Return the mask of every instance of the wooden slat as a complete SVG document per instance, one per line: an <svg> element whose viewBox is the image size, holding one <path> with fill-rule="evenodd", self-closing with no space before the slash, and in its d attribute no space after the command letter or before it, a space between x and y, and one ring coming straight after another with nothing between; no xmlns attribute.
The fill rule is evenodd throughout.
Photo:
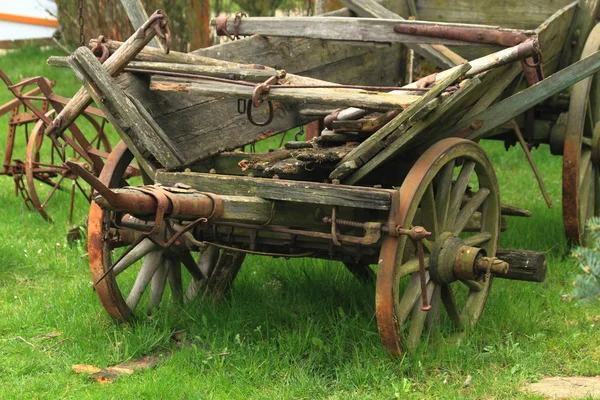
<svg viewBox="0 0 600 400"><path fill-rule="evenodd" d="M167 136L155 125L149 116L144 115L145 110L138 108L117 85L89 49L80 46L69 60L72 68L94 100L102 109L105 114L120 135L134 151L148 159L156 158L164 167L173 168L184 164L185 160L174 148Z"/></svg>
<svg viewBox="0 0 600 400"><path fill-rule="evenodd" d="M404 25L440 25L434 22L418 21L408 21L400 19L361 18L325 17L252 17L244 18L238 28L238 34L245 36L256 34L267 36L306 38L343 41L390 43L394 42L406 44L436 44L469 45L473 43L458 40L394 33L394 27L400 23ZM477 25L478 29L496 30L498 26L485 26ZM468 24L444 24L448 26L475 27ZM228 30L232 31L235 29L233 25L234 21L228 21ZM214 19L211 24L215 25Z"/></svg>
<svg viewBox="0 0 600 400"><path fill-rule="evenodd" d="M167 172L159 171L156 175L156 182L165 185L173 185L177 183L184 183L197 190L210 192L221 195L238 196L256 196L264 199L336 206L344 206L364 209L389 210L392 190L348 186L309 182L303 182L275 179L238 177L214 174L191 173L181 172Z"/></svg>
<svg viewBox="0 0 600 400"><path fill-rule="evenodd" d="M564 46L571 46L565 42L569 37L568 33L570 25L573 23L573 19L577 8L577 1L575 1L557 11L536 29L539 36L539 41L542 53L542 66L544 73L548 76L555 72L558 64L553 61L562 54Z"/></svg>
<svg viewBox="0 0 600 400"><path fill-rule="evenodd" d="M261 99L298 104L317 104L335 107L344 107L359 106L370 109L403 109L421 98L422 96L402 94L392 94L362 90L352 89L318 88L278 88L274 85L268 94L261 95ZM184 92L192 95L196 94L208 97L216 97L252 100L254 87L197 80L192 82L188 79L153 76L150 85L151 90L166 91L175 91Z"/></svg>
<svg viewBox="0 0 600 400"><path fill-rule="evenodd" d="M571 0L541 0L535 1L505 0L476 1L472 0L419 0L416 4L419 18L423 20L453 22L465 22L488 25L497 25L509 28L534 29L550 16L559 8L571 3Z"/></svg>

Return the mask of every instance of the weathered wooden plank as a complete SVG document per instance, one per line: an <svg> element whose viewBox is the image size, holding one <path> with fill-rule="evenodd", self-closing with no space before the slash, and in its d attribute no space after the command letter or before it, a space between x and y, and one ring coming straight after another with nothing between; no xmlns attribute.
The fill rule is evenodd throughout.
<svg viewBox="0 0 600 400"><path fill-rule="evenodd" d="M226 151L234 149L306 123L315 117L308 118L299 114L298 110L289 104L274 103L274 121L266 127L255 126L249 122L245 113L238 113L238 102L230 98L223 99L201 96L192 96L179 92L162 92L149 90L147 78L134 76L130 74L122 74L119 84L129 93L143 104L157 124L163 129L183 157L191 163ZM268 107L264 106L258 109L253 109L253 115L256 121L266 121Z"/></svg>
<svg viewBox="0 0 600 400"><path fill-rule="evenodd" d="M166 185L173 185L179 182L186 184L197 190L233 196L256 196L264 199L336 206L344 206L364 209L389 210L391 199L392 190L358 187L310 182L304 182L276 179L253 178L197 173L175 172L167 172L159 171L156 175L156 182Z"/></svg>
<svg viewBox="0 0 600 400"><path fill-rule="evenodd" d="M383 6L372 0L343 0L344 4L351 10L355 12L360 16L367 17L390 19L404 19L397 12L405 11L404 7L397 4L403 2L397 2L389 1L383 4ZM411 45L407 46L425 58L435 63L442 68L447 68L464 63L466 60L461 57L444 46L438 46L420 45L418 44L411 47Z"/></svg>
<svg viewBox="0 0 600 400"><path fill-rule="evenodd" d="M265 101L269 100L279 102L307 104L317 104L335 107L361 106L370 109L404 109L422 97L417 95L393 94L356 89L314 88L285 88L272 85L268 93L261 94L260 98ZM251 100L253 96L254 87L232 84L198 80L192 81L188 79L157 76L152 76L150 90L183 92L194 95L199 94L200 96Z"/></svg>
<svg viewBox="0 0 600 400"><path fill-rule="evenodd" d="M438 82L424 95L417 101L413 103L403 112L397 116L353 150L343 160L339 167L330 174L331 179L343 179L351 173L359 168L383 150L388 144L387 138L391 135L398 129L404 124L418 111L441 93L467 71L471 68L469 64L464 64L453 68L447 76Z"/></svg>
<svg viewBox="0 0 600 400"><path fill-rule="evenodd" d="M542 69L547 76L555 72L557 64L553 61L561 55L567 43L569 28L572 25L578 2L575 1L557 11L539 26L536 31L539 36L539 41L542 54Z"/></svg>
<svg viewBox="0 0 600 400"><path fill-rule="evenodd" d="M80 46L68 60L77 76L82 82L87 90L120 134L120 136L140 154L150 159L156 158L164 167L173 168L184 164L185 160L174 147L166 135L156 126L151 124L149 116L143 115L144 111L136 106L117 85L89 49Z"/></svg>
<svg viewBox="0 0 600 400"><path fill-rule="evenodd" d="M562 91L590 75L600 70L600 51L575 63L554 74L535 85L505 99L484 111L463 122L441 135L438 139L445 137L454 136L464 137L474 140L483 139L487 133L544 100Z"/></svg>
<svg viewBox="0 0 600 400"><path fill-rule="evenodd" d="M530 1L514 0L492 1L454 0L450 1L444 0L421 0L416 3L419 18L423 20L453 22L465 22L488 25L497 25L509 28L534 29L550 16L559 8L571 3L571 0L550 0Z"/></svg>
<svg viewBox="0 0 600 400"><path fill-rule="evenodd" d="M404 25L440 25L434 22L424 21L408 21L401 19L364 18L322 17L250 17L243 19L238 28L238 33L243 36L258 34L266 36L306 38L328 40L385 43L401 43L406 45L431 44L472 45L472 43L460 40L403 34L394 32L394 27L400 23ZM478 25L477 28L481 30L497 30L498 26L484 26ZM444 24L450 27L476 27L468 24ZM234 31L233 21L228 21L228 31ZM211 23L214 27L216 23L213 19Z"/></svg>
<svg viewBox="0 0 600 400"><path fill-rule="evenodd" d="M241 65L239 67L184 64L168 62L131 61L125 69L123 70L127 72L147 72L185 74L197 75L236 80L242 80L254 82L264 82L269 78L274 76L281 77L285 75L283 71L279 71L274 69L265 69L251 68L251 66ZM52 56L47 59L47 64L51 66L68 67L68 57Z"/></svg>

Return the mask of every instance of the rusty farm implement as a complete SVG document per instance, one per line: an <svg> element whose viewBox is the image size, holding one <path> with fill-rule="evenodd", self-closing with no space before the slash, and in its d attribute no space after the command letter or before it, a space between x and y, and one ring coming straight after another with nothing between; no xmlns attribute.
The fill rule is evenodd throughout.
<svg viewBox="0 0 600 400"><path fill-rule="evenodd" d="M71 67L84 86L48 128L47 133L59 135L92 101L100 107L123 140L111 153L98 179L77 163L66 164L96 190L90 210L88 238L89 261L96 291L109 315L126 321L141 309L154 309L167 297L184 302L205 295L224 296L248 254L285 258L304 257L338 260L360 279L375 281L377 325L385 348L395 356L414 348L433 331L446 336L459 335L482 315L493 279L502 278L539 282L545 278L545 256L534 251L498 249L498 239L508 216L530 217L528 210L502 203L494 168L478 141L487 138L522 144L527 154L531 144L546 143L565 160L563 178L566 233L572 241L583 238L585 218L598 214L598 89L596 71L600 70L600 26L593 26L599 8L595 1L565 2L554 14L544 5L523 2L512 13L515 27L501 29L489 20L460 21L460 11L436 8L426 0L419 3L426 16L448 16L448 21L410 21L375 2L346 0L347 9L323 17L218 19L215 23L220 33L233 37L253 36L184 54L145 46L155 35L168 40L167 16L158 10L148 21L133 20L139 30L125 42L103 42L110 56L102 65L86 47L78 48L71 57L49 59L50 64ZM235 150L315 120L321 121L322 133L308 142L289 141L276 151L247 153ZM443 70L401 87L396 86L406 67L402 45L439 66ZM134 158L144 171L145 186L130 186L123 175ZM502 17L503 2L491 2L490 9Z"/></svg>

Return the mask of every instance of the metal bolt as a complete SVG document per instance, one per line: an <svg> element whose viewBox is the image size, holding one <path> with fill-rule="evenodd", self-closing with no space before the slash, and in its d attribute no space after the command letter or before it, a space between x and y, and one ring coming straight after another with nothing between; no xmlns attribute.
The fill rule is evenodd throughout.
<svg viewBox="0 0 600 400"><path fill-rule="evenodd" d="M209 171L209 174L215 174L217 173L215 169L213 168L212 167Z"/></svg>
<svg viewBox="0 0 600 400"><path fill-rule="evenodd" d="M331 183L335 185L339 185L340 184L340 180L338 179L333 179Z"/></svg>
<svg viewBox="0 0 600 400"><path fill-rule="evenodd" d="M273 175L272 179L277 179L275 180L280 179L278 174L274 174L276 175Z"/></svg>

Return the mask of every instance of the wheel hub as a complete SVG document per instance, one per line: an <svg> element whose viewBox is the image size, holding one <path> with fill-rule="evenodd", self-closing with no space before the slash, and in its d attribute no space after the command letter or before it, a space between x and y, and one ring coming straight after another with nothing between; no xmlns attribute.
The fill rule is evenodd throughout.
<svg viewBox="0 0 600 400"><path fill-rule="evenodd" d="M465 245L462 239L449 232L445 232L440 235L433 245L431 253L429 269L431 279L435 282L441 284L449 284L459 280L465 280L478 281L484 279L488 271L502 274L506 274L508 270L508 264L500 260L488 257L484 249Z"/></svg>

